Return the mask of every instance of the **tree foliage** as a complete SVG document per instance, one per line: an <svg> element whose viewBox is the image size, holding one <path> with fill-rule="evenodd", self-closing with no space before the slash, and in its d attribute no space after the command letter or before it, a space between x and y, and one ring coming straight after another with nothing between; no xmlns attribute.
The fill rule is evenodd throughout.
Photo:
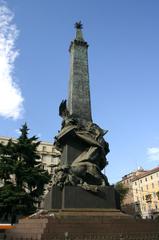
<svg viewBox="0 0 159 240"><path fill-rule="evenodd" d="M126 187L120 182L119 182L115 184L115 188L118 193L119 193L120 197L120 203L122 204L125 197L129 190L130 189Z"/></svg>
<svg viewBox="0 0 159 240"><path fill-rule="evenodd" d="M21 133L19 137L16 142L11 139L8 141L7 145L0 144L0 178L3 182L3 184L0 188L0 219L2 215L7 219L11 215L27 215L32 213L36 210L37 206L40 201L45 189L45 184L49 183L50 177L47 171L43 169L40 160L39 162L40 157L37 153L37 148L40 143L36 136L29 138L28 136L29 130L26 123L25 123L20 130Z"/></svg>
<svg viewBox="0 0 159 240"><path fill-rule="evenodd" d="M156 193L158 199L159 201L159 191L157 192Z"/></svg>

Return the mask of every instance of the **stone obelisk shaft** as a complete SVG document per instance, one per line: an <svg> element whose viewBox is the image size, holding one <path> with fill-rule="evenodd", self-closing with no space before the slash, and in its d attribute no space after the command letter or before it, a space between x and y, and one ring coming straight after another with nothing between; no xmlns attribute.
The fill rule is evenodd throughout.
<svg viewBox="0 0 159 240"><path fill-rule="evenodd" d="M82 34L82 26L78 27L77 25L76 28L76 37L72 43L71 41L70 50L69 48L70 54L70 74L69 87L68 106L68 110L70 114L74 116L83 120L90 121L92 121L91 110L90 91L89 82L88 61L88 56L87 52L88 46L87 42L84 41Z"/></svg>

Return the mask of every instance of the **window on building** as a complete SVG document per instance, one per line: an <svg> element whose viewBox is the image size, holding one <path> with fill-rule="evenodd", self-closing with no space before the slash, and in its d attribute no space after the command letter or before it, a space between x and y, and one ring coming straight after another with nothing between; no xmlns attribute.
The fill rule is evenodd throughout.
<svg viewBox="0 0 159 240"><path fill-rule="evenodd" d="M51 156L51 163L54 163L54 160L55 158Z"/></svg>
<svg viewBox="0 0 159 240"><path fill-rule="evenodd" d="M148 190L148 185L146 185L146 189Z"/></svg>
<svg viewBox="0 0 159 240"><path fill-rule="evenodd" d="M41 164L41 169L45 169L44 164Z"/></svg>
<svg viewBox="0 0 159 240"><path fill-rule="evenodd" d="M154 188L154 183L152 183L152 188Z"/></svg>
<svg viewBox="0 0 159 240"><path fill-rule="evenodd" d="M152 204L150 203L148 203L148 211L151 211L152 207Z"/></svg>
<svg viewBox="0 0 159 240"><path fill-rule="evenodd" d="M137 185L137 182L135 182L135 185Z"/></svg>
<svg viewBox="0 0 159 240"><path fill-rule="evenodd" d="M156 197L156 193L154 191L153 193L153 197L155 198Z"/></svg>
<svg viewBox="0 0 159 240"><path fill-rule="evenodd" d="M138 193L138 190L136 188L136 193Z"/></svg>
<svg viewBox="0 0 159 240"><path fill-rule="evenodd" d="M53 167L51 167L50 172L50 174L53 174Z"/></svg>
<svg viewBox="0 0 159 240"><path fill-rule="evenodd" d="M42 151L46 151L46 146L43 146Z"/></svg>
<svg viewBox="0 0 159 240"><path fill-rule="evenodd" d="M153 176L151 176L151 179L153 179Z"/></svg>
<svg viewBox="0 0 159 240"><path fill-rule="evenodd" d="M157 172L156 174L157 178L159 176Z"/></svg>
<svg viewBox="0 0 159 240"><path fill-rule="evenodd" d="M140 183L142 183L142 180L140 180Z"/></svg>
<svg viewBox="0 0 159 240"><path fill-rule="evenodd" d="M159 191L155 193L157 194L156 195L159 201Z"/></svg>
<svg viewBox="0 0 159 240"><path fill-rule="evenodd" d="M147 178L145 178L145 181L147 181Z"/></svg>
<svg viewBox="0 0 159 240"><path fill-rule="evenodd" d="M143 199L144 201L144 197L143 195Z"/></svg>
<svg viewBox="0 0 159 240"><path fill-rule="evenodd" d="M146 208L144 203L142 206L142 210L145 211L146 211Z"/></svg>
<svg viewBox="0 0 159 240"><path fill-rule="evenodd" d="M141 187L141 191L143 192L143 187Z"/></svg>

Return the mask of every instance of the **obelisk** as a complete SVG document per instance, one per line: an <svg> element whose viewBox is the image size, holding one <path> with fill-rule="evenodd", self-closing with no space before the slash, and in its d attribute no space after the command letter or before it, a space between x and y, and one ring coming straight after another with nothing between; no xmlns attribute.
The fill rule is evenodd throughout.
<svg viewBox="0 0 159 240"><path fill-rule="evenodd" d="M71 43L69 50L70 52L70 69L69 92L68 101L64 100L61 103L59 107L59 114L62 118L62 127L55 139L54 145L60 150L61 154L60 161L58 165L53 168L54 173L52 180L53 185L52 190L49 194L47 208L56 208L60 209L79 208L116 208L115 192L113 188L109 187L109 183L107 177L101 172L108 163L106 157L109 151L109 144L104 140L105 131L92 121L89 79L88 62L88 44L83 38L81 21L75 24L76 32L76 37Z"/></svg>
<svg viewBox="0 0 159 240"><path fill-rule="evenodd" d="M67 110L69 115L69 119L72 118L74 122L77 120L79 124L84 126L91 122L92 122L91 110L90 89L89 82L88 59L88 43L84 40L82 30L82 26L81 22L75 23L76 33L75 39L71 42L69 50L70 54L70 70L69 89L67 105ZM72 164L75 158L77 158L86 147L86 144L81 143L80 139L78 137L75 141L73 135L69 132L63 135L63 131L61 131L59 137L58 135L58 139L62 144L62 151L61 160L65 166ZM66 124L66 119L65 124Z"/></svg>
<svg viewBox="0 0 159 240"><path fill-rule="evenodd" d="M88 60L88 52L87 54L88 45L86 41L84 40L82 32L82 26L81 22L79 22L75 24L76 32L76 36L74 40L75 41L72 41L69 49L70 53L70 74L69 87L68 106L68 110L70 114L78 118L80 118L87 121L92 121L91 111L90 90L89 81Z"/></svg>

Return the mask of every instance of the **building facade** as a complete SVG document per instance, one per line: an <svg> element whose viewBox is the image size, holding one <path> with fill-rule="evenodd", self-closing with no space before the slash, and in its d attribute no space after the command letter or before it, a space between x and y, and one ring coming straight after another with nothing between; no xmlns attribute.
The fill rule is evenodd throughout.
<svg viewBox="0 0 159 240"><path fill-rule="evenodd" d="M136 177L132 180L132 187L134 202L138 211L141 215L142 218L147 218L154 219L159 216L159 167L157 167L143 174Z"/></svg>
<svg viewBox="0 0 159 240"><path fill-rule="evenodd" d="M40 156L40 157L39 161L42 162L42 167L50 173L52 173L53 166L58 164L59 160L59 158L61 154L60 152L56 150L53 144L53 143L42 141L41 141L39 146L37 147L37 151ZM0 143L5 144L9 141L10 138L8 137L0 137ZM16 142L16 139L12 138L12 140Z"/></svg>
<svg viewBox="0 0 159 240"><path fill-rule="evenodd" d="M125 197L122 204L122 210L127 213L133 215L137 214L136 213L136 211L134 201L132 186L133 179L140 175L141 175L147 172L148 171L146 171L142 168L140 166L140 168L122 177L122 180L119 182L123 184L123 186L129 189L128 192Z"/></svg>

